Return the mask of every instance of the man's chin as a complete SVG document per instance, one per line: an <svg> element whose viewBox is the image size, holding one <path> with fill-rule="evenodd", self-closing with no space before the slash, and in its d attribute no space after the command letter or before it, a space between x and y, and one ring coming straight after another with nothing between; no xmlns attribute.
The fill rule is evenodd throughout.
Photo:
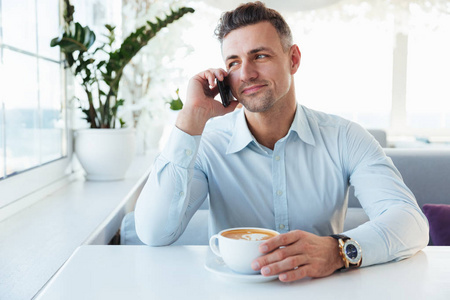
<svg viewBox="0 0 450 300"><path fill-rule="evenodd" d="M274 102L272 94L267 92L266 93L258 95L252 96L244 96L239 99L239 101L249 112L256 113L266 112L267 111L273 106Z"/></svg>
<svg viewBox="0 0 450 300"><path fill-rule="evenodd" d="M241 103L245 108L248 111L252 113L260 113L268 111L273 106L268 103L265 104L265 106L263 103L257 103L260 104L260 105L256 105L253 103L247 103L241 102Z"/></svg>

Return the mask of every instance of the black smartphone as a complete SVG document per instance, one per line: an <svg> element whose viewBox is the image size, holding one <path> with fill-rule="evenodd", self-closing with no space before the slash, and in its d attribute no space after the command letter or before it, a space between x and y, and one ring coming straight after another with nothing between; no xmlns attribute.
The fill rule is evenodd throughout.
<svg viewBox="0 0 450 300"><path fill-rule="evenodd" d="M224 81L219 81L216 77L216 82L218 86L220 96L223 106L226 107L230 105L232 97L233 97L231 91L230 87L227 85L226 85Z"/></svg>

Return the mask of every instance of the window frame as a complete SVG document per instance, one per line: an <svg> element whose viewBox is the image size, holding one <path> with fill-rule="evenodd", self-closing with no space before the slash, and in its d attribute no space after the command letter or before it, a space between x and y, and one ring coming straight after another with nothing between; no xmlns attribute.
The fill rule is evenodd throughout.
<svg viewBox="0 0 450 300"><path fill-rule="evenodd" d="M0 203L0 219L3 219L23 208L31 204L34 200L30 202L30 196L39 191L44 191L44 193L52 193L52 188L56 183L68 179L74 171L72 162L73 154L72 124L71 119L71 112L68 99L74 96L70 87L73 83L73 77L68 69L64 69L64 60L61 52L58 63L61 70L61 76L60 80L61 88L61 110L64 117L65 127L63 133L63 156L55 160L21 171L16 174L10 175L0 179L1 200ZM0 51L7 49L31 56L37 58L45 59L56 63L56 61L40 56L39 53L30 53L5 45L0 39ZM62 24L62 13L63 1L59 0L59 23ZM4 107L0 107L1 114ZM0 58L3 59L2 52ZM25 199L29 201L20 201Z"/></svg>

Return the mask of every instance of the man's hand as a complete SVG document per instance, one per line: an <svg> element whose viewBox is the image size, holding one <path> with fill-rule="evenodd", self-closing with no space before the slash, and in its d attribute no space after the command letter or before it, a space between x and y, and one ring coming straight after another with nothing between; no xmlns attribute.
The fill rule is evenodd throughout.
<svg viewBox="0 0 450 300"><path fill-rule="evenodd" d="M256 270L261 270L262 275L269 276L278 274L280 280L286 282L298 280L305 277L325 277L330 275L345 264L339 254L338 241L331 237L321 237L304 231L296 230L272 238L260 245L260 251L266 255L258 258L252 264L252 268Z"/></svg>
<svg viewBox="0 0 450 300"><path fill-rule="evenodd" d="M221 69L209 69L192 77L188 84L187 99L183 108L180 112L177 119L176 124L178 128L191 135L200 135L203 131L205 124L210 118L226 114L234 110L238 103L237 101L232 101L228 107L224 107L221 102L214 100L214 98L219 92L216 84L215 79L223 80L227 74L225 70Z"/></svg>

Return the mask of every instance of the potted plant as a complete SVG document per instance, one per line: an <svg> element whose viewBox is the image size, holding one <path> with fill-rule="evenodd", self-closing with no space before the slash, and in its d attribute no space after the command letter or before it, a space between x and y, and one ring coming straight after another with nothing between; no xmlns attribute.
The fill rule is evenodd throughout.
<svg viewBox="0 0 450 300"><path fill-rule="evenodd" d="M87 105L80 100L80 107L85 116L86 121L90 124L90 129L76 131L75 152L87 174L87 180L113 180L122 179L134 155L132 128L126 128L124 121L117 117L118 108L124 104L125 99L118 99L118 93L124 68L131 60L160 30L184 16L185 14L194 12L194 8L182 7L177 10L173 10L162 19L156 18L155 22L147 21L146 25L138 28L122 41L121 46L114 50L115 35L113 26L105 25L108 31L107 42L93 48L97 36L89 27L73 21L74 6L71 5L69 0L65 0L64 25L63 33L51 41L51 47L59 46L64 55L68 66L79 81L86 95ZM100 53L105 57L102 59Z"/></svg>

